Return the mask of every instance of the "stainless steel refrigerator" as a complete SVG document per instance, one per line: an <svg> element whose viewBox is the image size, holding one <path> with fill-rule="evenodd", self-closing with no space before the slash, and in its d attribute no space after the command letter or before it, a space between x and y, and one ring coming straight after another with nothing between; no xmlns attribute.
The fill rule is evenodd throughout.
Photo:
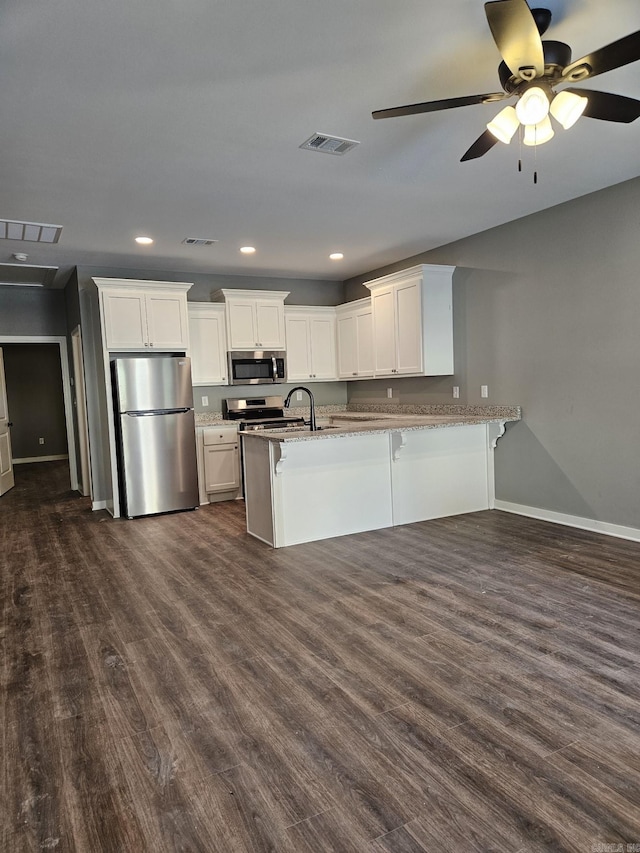
<svg viewBox="0 0 640 853"><path fill-rule="evenodd" d="M112 362L122 514L131 517L195 508L199 505L194 414L190 362L188 357L159 356L115 358Z"/></svg>

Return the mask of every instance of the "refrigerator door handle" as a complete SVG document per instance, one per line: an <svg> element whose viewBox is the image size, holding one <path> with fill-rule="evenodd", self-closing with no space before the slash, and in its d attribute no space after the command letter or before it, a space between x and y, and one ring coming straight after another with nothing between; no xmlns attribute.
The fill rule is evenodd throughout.
<svg viewBox="0 0 640 853"><path fill-rule="evenodd" d="M189 408L179 408L177 409L172 409L151 411L129 412L122 413L130 417L153 417L171 414L179 414L191 411Z"/></svg>

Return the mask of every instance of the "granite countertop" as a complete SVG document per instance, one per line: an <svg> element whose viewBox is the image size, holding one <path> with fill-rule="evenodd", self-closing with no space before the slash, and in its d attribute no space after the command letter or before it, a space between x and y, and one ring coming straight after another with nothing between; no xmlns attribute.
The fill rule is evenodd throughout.
<svg viewBox="0 0 640 853"><path fill-rule="evenodd" d="M380 406L375 407L375 411L350 410L333 413L328 415L318 414L318 420L323 421L329 416L334 423L313 433L307 428L294 427L277 430L268 430L243 433L243 435L267 441L288 442L329 439L361 434L372 434L382 432L401 432L475 424L502 423L521 420L521 411L519 407L493 406L443 406L390 407L384 412ZM419 413L405 411L408 408L421 409Z"/></svg>

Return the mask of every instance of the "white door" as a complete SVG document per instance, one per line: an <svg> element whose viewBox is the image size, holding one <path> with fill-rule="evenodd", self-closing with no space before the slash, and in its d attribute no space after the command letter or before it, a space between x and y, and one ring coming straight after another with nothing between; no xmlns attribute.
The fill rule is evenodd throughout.
<svg viewBox="0 0 640 853"><path fill-rule="evenodd" d="M238 301L229 299L227 304L229 327L230 349L251 351L257 348L257 335L255 327L255 305L250 301Z"/></svg>
<svg viewBox="0 0 640 853"><path fill-rule="evenodd" d="M421 282L419 278L413 278L395 285L396 351L397 355L396 372L400 374L417 374L423 371L422 357L421 294Z"/></svg>
<svg viewBox="0 0 640 853"><path fill-rule="evenodd" d="M285 317L286 334L287 368L287 381L303 381L311 378L311 367L309 355L309 330L307 318L294 315L290 315Z"/></svg>
<svg viewBox="0 0 640 853"><path fill-rule="evenodd" d="M374 359L374 375L389 375L396 372L396 338L395 315L395 294L392 285L375 290L372 294L373 333Z"/></svg>
<svg viewBox="0 0 640 853"><path fill-rule="evenodd" d="M120 291L115 290L111 292L102 294L107 350L125 350L138 349L148 346L145 297L144 293L136 293L126 290Z"/></svg>
<svg viewBox="0 0 640 853"><path fill-rule="evenodd" d="M336 336L335 319L330 317L309 317L309 329L312 375L314 379L332 380L337 378L336 355Z"/></svg>
<svg viewBox="0 0 640 853"><path fill-rule="evenodd" d="M145 298L147 327L149 347L166 350L175 349L188 349L188 325L185 293L173 294L160 292L147 294Z"/></svg>
<svg viewBox="0 0 640 853"><path fill-rule="evenodd" d="M14 486L14 478L10 434L10 426L8 418L8 413L4 367L2 347L0 350L0 495L4 494Z"/></svg>
<svg viewBox="0 0 640 853"><path fill-rule="evenodd" d="M285 348L284 309L283 304L274 300L266 301L257 300L255 304L256 318L257 344L260 349L275 350L281 350Z"/></svg>
<svg viewBox="0 0 640 853"><path fill-rule="evenodd" d="M358 371L357 352L356 325L356 317L353 313L337 317L337 324L339 374L340 378L351 378L357 376Z"/></svg>

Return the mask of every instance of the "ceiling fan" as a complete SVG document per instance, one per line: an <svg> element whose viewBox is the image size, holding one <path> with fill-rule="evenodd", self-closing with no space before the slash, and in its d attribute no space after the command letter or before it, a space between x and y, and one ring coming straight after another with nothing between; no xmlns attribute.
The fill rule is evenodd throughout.
<svg viewBox="0 0 640 853"><path fill-rule="evenodd" d="M541 40L551 21L551 12L543 8L530 9L526 0L490 0L484 7L491 32L502 58L497 71L504 92L482 94L427 102L373 111L374 120L443 110L471 105L498 102L511 97L517 98L515 106L507 106L487 125L487 129L462 156L461 162L478 158L486 154L499 140L508 144L519 127L524 127L523 139L524 145L541 145L554 135L549 113L567 130L582 116L608 121L630 123L640 116L640 101L629 97L595 90L567 87L556 93L556 86L582 81L633 62L640 59L640 30L632 33L573 62L570 47L561 41Z"/></svg>

